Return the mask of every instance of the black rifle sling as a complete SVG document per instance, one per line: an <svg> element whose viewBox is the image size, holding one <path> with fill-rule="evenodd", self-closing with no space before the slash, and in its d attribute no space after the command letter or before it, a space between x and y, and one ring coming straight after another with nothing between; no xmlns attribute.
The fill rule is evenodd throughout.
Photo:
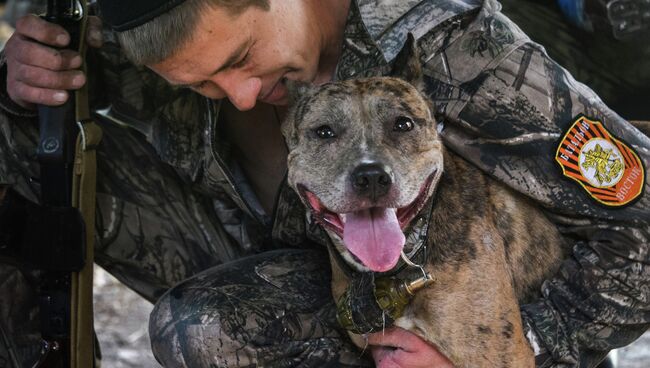
<svg viewBox="0 0 650 368"><path fill-rule="evenodd" d="M41 207L27 216L27 225L42 230L31 232L44 234L48 239L22 239L23 253L34 267L43 271L39 293L43 350L38 367L58 367L85 368L94 366L92 314L92 253L94 218L82 218L82 214L87 216L90 210L94 216L95 187L94 150L102 134L89 118L87 102L87 91L85 87L73 93L76 98L69 98L65 104L59 107L39 106L39 120L40 136L37 155L40 166ZM85 44L86 4L73 0L48 0L46 20L62 25L71 35L70 48L77 49L84 56ZM31 247L40 249L39 254L49 254L48 259L38 259L32 256L37 249L24 252ZM81 203L90 209L78 208ZM40 218L35 223L32 217ZM92 178L88 178L88 169Z"/></svg>

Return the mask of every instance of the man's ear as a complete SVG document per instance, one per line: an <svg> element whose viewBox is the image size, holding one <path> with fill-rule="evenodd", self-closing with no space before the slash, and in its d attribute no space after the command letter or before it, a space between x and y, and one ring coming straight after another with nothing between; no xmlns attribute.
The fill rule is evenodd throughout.
<svg viewBox="0 0 650 368"><path fill-rule="evenodd" d="M423 77L421 63L419 59L419 54L414 36L410 33L408 33L406 41L403 47L393 62L393 67L390 76L403 79L413 85L419 90L422 90L423 82Z"/></svg>
<svg viewBox="0 0 650 368"><path fill-rule="evenodd" d="M288 79L284 82L288 92L289 102L290 106L291 105L295 104L299 99L313 89L313 85L312 87L311 84L305 82L289 80Z"/></svg>

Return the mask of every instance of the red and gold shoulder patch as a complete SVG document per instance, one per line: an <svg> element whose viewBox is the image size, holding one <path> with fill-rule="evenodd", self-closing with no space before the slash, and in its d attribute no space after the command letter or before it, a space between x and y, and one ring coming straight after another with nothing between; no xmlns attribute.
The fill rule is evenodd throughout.
<svg viewBox="0 0 650 368"><path fill-rule="evenodd" d="M591 120L584 116L579 116L567 132L558 147L555 158L561 167L564 175L580 184L593 199L606 206L623 206L637 198L643 192L645 176L643 165L636 153L622 141L613 137L599 121Z"/></svg>

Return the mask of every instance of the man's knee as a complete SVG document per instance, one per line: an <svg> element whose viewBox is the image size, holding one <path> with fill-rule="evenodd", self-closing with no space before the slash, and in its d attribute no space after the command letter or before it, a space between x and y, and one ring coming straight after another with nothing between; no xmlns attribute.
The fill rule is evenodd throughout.
<svg viewBox="0 0 650 368"><path fill-rule="evenodd" d="M359 359L345 336L336 327L330 290L329 264L326 252L288 250L262 254L210 269L174 287L157 302L150 319L150 333L154 354L165 367L188 366L196 367L265 365L270 366L293 366L300 362L316 362L324 364Z"/></svg>
<svg viewBox="0 0 650 368"><path fill-rule="evenodd" d="M270 334L277 338L283 338L275 335L289 332L285 325L287 314L296 318L313 313L322 305L329 294L329 277L326 254L290 250L249 257L230 264L217 266L181 283L162 296L152 312L150 320L150 332L154 354L166 366L207 366L214 364L233 366L253 365L257 363L258 349L263 349L266 335ZM299 336L290 335L284 338L288 339Z"/></svg>

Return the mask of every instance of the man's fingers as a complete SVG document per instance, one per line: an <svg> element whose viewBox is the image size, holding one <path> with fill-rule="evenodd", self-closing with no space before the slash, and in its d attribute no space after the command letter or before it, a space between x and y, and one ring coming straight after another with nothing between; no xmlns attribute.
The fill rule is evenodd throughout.
<svg viewBox="0 0 650 368"><path fill-rule="evenodd" d="M63 90L56 90L33 87L17 81L7 86L21 97L22 105L29 108L29 104L40 104L52 106L57 106L62 104L68 99L68 93ZM14 101L18 101L11 96Z"/></svg>
<svg viewBox="0 0 650 368"><path fill-rule="evenodd" d="M84 85L86 79L83 73L79 70L61 71L53 71L24 64L21 64L16 67L15 75L17 81L35 87L65 90L77 89Z"/></svg>
<svg viewBox="0 0 650 368"><path fill-rule="evenodd" d="M12 58L19 63L44 68L51 70L66 70L80 68L82 61L80 56L76 51L68 50L58 50L23 39L23 42L16 42L12 45L16 47L6 57Z"/></svg>
<svg viewBox="0 0 650 368"><path fill-rule="evenodd" d="M70 41L69 35L61 26L50 23L34 15L28 15L17 19L16 30L5 46L5 52L7 60L7 91L12 100L21 106L31 108L33 104L60 105L68 99L68 90L78 89L86 82L86 78L81 71L77 70L82 64L82 59L76 50L66 49ZM94 19L92 28L96 28L99 23ZM88 43L97 44L98 39Z"/></svg>
<svg viewBox="0 0 650 368"><path fill-rule="evenodd" d="M59 47L67 46L70 41L69 35L63 27L46 21L34 15L30 14L19 18L16 22L16 32L24 36L32 39L44 44Z"/></svg>
<svg viewBox="0 0 650 368"><path fill-rule="evenodd" d="M421 351L413 352L406 351L402 349L396 349L392 351L389 350L387 354L383 356L383 359L389 362L394 362L395 366L399 367L420 368L454 368L453 364L443 355L436 350L430 349L422 349Z"/></svg>
<svg viewBox="0 0 650 368"><path fill-rule="evenodd" d="M404 349L382 346L371 345L370 349L377 368L454 368L453 364L443 355L434 348L422 346L421 348L416 348L412 351L408 351Z"/></svg>
<svg viewBox="0 0 650 368"><path fill-rule="evenodd" d="M368 345L374 345L389 346L393 347L407 350L410 345L413 336L405 331L401 329L389 328L382 332L379 332L368 335Z"/></svg>
<svg viewBox="0 0 650 368"><path fill-rule="evenodd" d="M98 48L102 46L103 41L102 34L102 23L100 18L95 16L91 16L88 18L87 29L87 43L92 47Z"/></svg>
<svg viewBox="0 0 650 368"><path fill-rule="evenodd" d="M368 335L368 343L371 347L372 353L378 368L406 367L411 368L453 368L452 363L432 345L428 343L416 335L403 329L396 327L392 327L383 332L379 332Z"/></svg>
<svg viewBox="0 0 650 368"><path fill-rule="evenodd" d="M390 358L390 354L393 353L393 349L381 346L371 346L370 350L373 358L377 366L388 365L390 360L392 363L392 359Z"/></svg>

